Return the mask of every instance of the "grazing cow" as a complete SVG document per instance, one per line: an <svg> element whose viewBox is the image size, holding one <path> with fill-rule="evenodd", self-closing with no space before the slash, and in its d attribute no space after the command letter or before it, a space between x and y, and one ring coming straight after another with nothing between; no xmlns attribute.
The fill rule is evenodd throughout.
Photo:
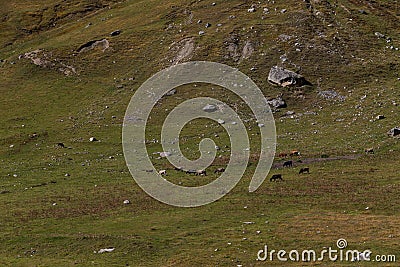
<svg viewBox="0 0 400 267"><path fill-rule="evenodd" d="M300 152L296 150L294 150L290 152L290 156L300 156Z"/></svg>
<svg viewBox="0 0 400 267"><path fill-rule="evenodd" d="M366 151L365 152L369 154L374 154L374 149L372 148L368 148L364 150Z"/></svg>
<svg viewBox="0 0 400 267"><path fill-rule="evenodd" d="M160 170L158 173L161 175L167 175L166 170Z"/></svg>
<svg viewBox="0 0 400 267"><path fill-rule="evenodd" d="M291 161L287 161L283 163L283 167L292 167L293 165L293 161L289 160Z"/></svg>
<svg viewBox="0 0 400 267"><path fill-rule="evenodd" d="M65 145L62 143L57 143L57 146L61 148L65 148Z"/></svg>
<svg viewBox="0 0 400 267"><path fill-rule="evenodd" d="M225 171L225 168L218 168L213 172L216 173L221 173Z"/></svg>
<svg viewBox="0 0 400 267"><path fill-rule="evenodd" d="M274 174L270 179L271 182L274 181L280 180L283 181L282 176L281 174Z"/></svg>
<svg viewBox="0 0 400 267"><path fill-rule="evenodd" d="M206 175L206 170L197 170L196 173L197 177L199 175L206 176L207 174Z"/></svg>
<svg viewBox="0 0 400 267"><path fill-rule="evenodd" d="M308 172L306 173L311 173L309 171L309 167L304 167L306 168L301 168L299 172L299 174L302 174Z"/></svg>
<svg viewBox="0 0 400 267"><path fill-rule="evenodd" d="M283 158L285 158L289 155L287 153L281 152L283 153L279 153L278 156L278 157Z"/></svg>

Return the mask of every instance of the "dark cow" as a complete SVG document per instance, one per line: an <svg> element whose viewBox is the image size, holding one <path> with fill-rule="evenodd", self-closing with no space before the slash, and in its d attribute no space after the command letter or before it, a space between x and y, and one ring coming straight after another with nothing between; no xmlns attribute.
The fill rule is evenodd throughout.
<svg viewBox="0 0 400 267"><path fill-rule="evenodd" d="M207 170L197 170L195 175L196 175L199 176L197 175L207 176L206 171Z"/></svg>
<svg viewBox="0 0 400 267"><path fill-rule="evenodd" d="M293 150L290 152L290 156L300 156L300 152L296 150Z"/></svg>
<svg viewBox="0 0 400 267"><path fill-rule="evenodd" d="M282 176L281 174L274 174L270 179L271 182L274 181L280 180L283 181Z"/></svg>
<svg viewBox="0 0 400 267"><path fill-rule="evenodd" d="M195 170L189 169L191 170L186 170L185 173L188 174L195 174L198 172Z"/></svg>
<svg viewBox="0 0 400 267"><path fill-rule="evenodd" d="M65 145L62 143L57 143L57 146L61 148L65 148Z"/></svg>
<svg viewBox="0 0 400 267"><path fill-rule="evenodd" d="M291 161L287 161L283 163L283 167L292 167L293 165L293 161L289 160Z"/></svg>
<svg viewBox="0 0 400 267"><path fill-rule="evenodd" d="M368 154L374 154L374 149L372 148L368 148L364 150L366 151L365 152Z"/></svg>
<svg viewBox="0 0 400 267"><path fill-rule="evenodd" d="M220 173L225 172L225 168L218 168L213 172L216 173Z"/></svg>
<svg viewBox="0 0 400 267"><path fill-rule="evenodd" d="M285 158L289 155L287 153L281 152L283 153L279 153L278 156L278 157L283 158Z"/></svg>
<svg viewBox="0 0 400 267"><path fill-rule="evenodd" d="M301 168L299 172L299 174L307 173L311 173L309 171L309 167L304 167L306 168Z"/></svg>

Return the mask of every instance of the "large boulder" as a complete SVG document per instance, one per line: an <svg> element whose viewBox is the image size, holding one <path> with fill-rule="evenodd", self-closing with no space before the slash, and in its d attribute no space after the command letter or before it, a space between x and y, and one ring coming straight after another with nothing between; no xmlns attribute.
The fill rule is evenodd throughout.
<svg viewBox="0 0 400 267"><path fill-rule="evenodd" d="M281 87L292 86L302 86L308 84L310 84L303 76L295 72L277 66L273 66L270 71L268 77L268 81L276 85L283 86Z"/></svg>

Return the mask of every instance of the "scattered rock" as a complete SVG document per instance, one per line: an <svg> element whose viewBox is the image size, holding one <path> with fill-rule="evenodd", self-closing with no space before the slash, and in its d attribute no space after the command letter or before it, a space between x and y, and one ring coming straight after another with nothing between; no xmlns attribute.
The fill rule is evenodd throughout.
<svg viewBox="0 0 400 267"><path fill-rule="evenodd" d="M247 10L249 11L247 12L252 13L256 11L256 8L254 7L252 7Z"/></svg>
<svg viewBox="0 0 400 267"><path fill-rule="evenodd" d="M377 115L375 119L377 120L381 120L386 118L385 117L384 115L379 115L378 116Z"/></svg>
<svg viewBox="0 0 400 267"><path fill-rule="evenodd" d="M341 95L337 92L333 90L325 90L327 91L322 91L318 92L318 96L319 96L327 100L336 100L343 101L347 98L346 97Z"/></svg>
<svg viewBox="0 0 400 267"><path fill-rule="evenodd" d="M105 249L101 249L98 251L97 252L97 253L102 254L100 253L111 252L115 250L115 248L107 248ZM96 253L96 251L94 252Z"/></svg>
<svg viewBox="0 0 400 267"><path fill-rule="evenodd" d="M171 90L164 95L169 96L171 96L175 94L176 94L177 90L175 89L173 89Z"/></svg>
<svg viewBox="0 0 400 267"><path fill-rule="evenodd" d="M379 32L375 32L375 36L377 36L379 38L385 38L387 37L383 34Z"/></svg>
<svg viewBox="0 0 400 267"><path fill-rule="evenodd" d="M214 112L218 109L215 105L209 104L207 104L204 108L203 106L203 111L208 112Z"/></svg>
<svg viewBox="0 0 400 267"><path fill-rule="evenodd" d="M397 127L390 129L387 134L390 136L395 137L399 135L400 135L400 127Z"/></svg>
<svg viewBox="0 0 400 267"><path fill-rule="evenodd" d="M199 34L200 36L205 34L205 32L203 31L199 31Z"/></svg>
<svg viewBox="0 0 400 267"><path fill-rule="evenodd" d="M206 23L205 27L208 28L212 26L210 23Z"/></svg>
<svg viewBox="0 0 400 267"><path fill-rule="evenodd" d="M173 154L170 152L160 152L160 157L163 157L161 158L170 156Z"/></svg>
<svg viewBox="0 0 400 267"><path fill-rule="evenodd" d="M90 137L89 140L90 142L94 142L99 140L94 137Z"/></svg>
<svg viewBox="0 0 400 267"><path fill-rule="evenodd" d="M290 40L291 38L292 40L292 36L290 35L284 34L282 34L278 36L279 40L283 42L286 42Z"/></svg>
<svg viewBox="0 0 400 267"><path fill-rule="evenodd" d="M243 59L247 59L253 54L254 50L255 50L253 45L250 41L246 41L245 46L243 48L242 53L242 57Z"/></svg>
<svg viewBox="0 0 400 267"><path fill-rule="evenodd" d="M30 59L32 63L38 66L45 68L55 69L59 71L68 76L74 74L76 74L76 69L72 66L66 64L57 59L52 57L51 53L48 53L42 50L38 49L24 54L19 56L18 58L20 59L24 58L25 59Z"/></svg>
<svg viewBox="0 0 400 267"><path fill-rule="evenodd" d="M286 102L281 98L283 97L278 97L274 99L272 99L267 101L267 103L273 107L273 108L277 109L282 108L286 108L287 106Z"/></svg>
<svg viewBox="0 0 400 267"><path fill-rule="evenodd" d="M185 38L177 43L173 43L171 47L171 50L176 54L173 60L172 61L173 64L177 64L185 60L190 60L191 57L195 49L195 47L194 38ZM200 32L199 33L201 36Z"/></svg>
<svg viewBox="0 0 400 267"><path fill-rule="evenodd" d="M123 204L129 204L132 203L128 200L125 200L124 199Z"/></svg>
<svg viewBox="0 0 400 267"><path fill-rule="evenodd" d="M109 48L110 47L109 42L107 39L102 39L100 40L93 40L86 43L80 46L77 50L78 53L85 52L94 49L101 49L102 51L103 52Z"/></svg>
<svg viewBox="0 0 400 267"><path fill-rule="evenodd" d="M226 122L224 120L220 119L219 119L216 121L220 124L224 124Z"/></svg>
<svg viewBox="0 0 400 267"><path fill-rule="evenodd" d="M277 66L273 66L270 71L268 77L268 81L276 85L283 86L281 87L292 86L300 86L304 85L309 84L303 76L292 71Z"/></svg>

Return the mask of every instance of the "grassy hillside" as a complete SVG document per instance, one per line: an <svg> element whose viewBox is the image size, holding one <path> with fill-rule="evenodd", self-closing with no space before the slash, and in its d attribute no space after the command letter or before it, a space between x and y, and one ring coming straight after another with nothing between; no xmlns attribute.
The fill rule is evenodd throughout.
<svg viewBox="0 0 400 267"><path fill-rule="evenodd" d="M0 243L0 266L266 266L282 266L282 262L256 262L257 253L266 244L275 250L336 248L336 239L346 238L350 249L371 249L374 254L398 254L400 228L398 159L400 154L399 139L386 136L388 130L399 125L400 53L400 7L398 1L315 0L305 1L213 1L140 1L24 1L0 1L0 93L1 97L0 136ZM283 159L277 158L270 174L281 173L286 181L278 183L265 182L255 193L247 193L248 185L254 171L260 139L250 111L240 99L223 88L201 84L178 87L176 94L162 99L153 111L146 135L148 140L159 139L163 120L174 106L194 96L208 96L218 98L237 110L249 129L252 157L251 163L239 185L220 201L197 208L176 208L162 204L144 193L133 180L126 166L121 145L122 122L129 100L141 84L156 72L174 64L191 60L215 61L237 68L254 80L268 99L281 95L289 107L274 111L277 134L277 153L300 150L302 163L296 162L294 168L281 169ZM229 157L229 139L221 126L206 120L197 120L183 130L180 137L182 149L189 159L199 157L198 144L200 137L212 137L222 149L208 172L226 165ZM269 70L275 64L301 73L313 85L297 88L284 88L271 85L267 80ZM168 180L190 186L204 184L216 178L213 173L206 177L185 176L173 170L167 160L152 157L156 169L168 169ZM354 263L286 263L293 266L354 266ZM81 45L105 39L95 47L79 52ZM149 154L162 150L160 143L148 143ZM298 176L299 166L309 166L312 173ZM336 97L324 99L319 92L336 92ZM100 254L92 252L114 246L114 252ZM365 148L374 148L374 154L365 154ZM361 266L376 266L376 262L365 263ZM118 36L109 35L116 30L122 31ZM96 137L99 142L90 142L89 137ZM376 120L377 115L384 115L386 119ZM397 266L395 262L380 266ZM128 198L131 205L122 204ZM253 6L256 12L247 12Z"/></svg>

